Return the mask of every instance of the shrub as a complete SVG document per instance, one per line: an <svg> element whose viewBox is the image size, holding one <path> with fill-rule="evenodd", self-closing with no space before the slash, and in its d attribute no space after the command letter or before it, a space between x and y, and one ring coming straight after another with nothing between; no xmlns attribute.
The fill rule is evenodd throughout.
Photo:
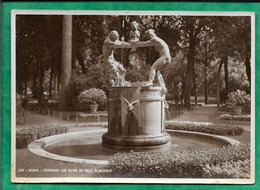
<svg viewBox="0 0 260 190"><path fill-rule="evenodd" d="M246 160L250 158L250 145L240 144L238 145L232 145L226 146L222 148L217 148L210 150L204 150L196 152L192 151L177 152L171 153L145 153L141 152L127 153L116 153L110 158L109 163L113 171L113 175L117 176L132 177L166 177L170 178L177 177L183 177L187 178L194 177L201 177L206 176L210 177L210 174L215 175L213 166L217 166L227 162L237 162ZM208 166L211 166L212 170L208 169L207 170Z"/></svg>
<svg viewBox="0 0 260 190"><path fill-rule="evenodd" d="M212 165L206 164L203 169L203 177L216 178L250 178L250 161L251 160L247 159L242 161L241 160L236 162L232 161L228 161L220 164L214 165Z"/></svg>
<svg viewBox="0 0 260 190"><path fill-rule="evenodd" d="M228 94L228 98L230 102L231 101L234 105L239 106L250 105L251 101L251 98L249 94L245 94L247 93L245 91L237 90L235 91L234 91Z"/></svg>
<svg viewBox="0 0 260 190"><path fill-rule="evenodd" d="M101 89L107 93L108 92L108 88L111 87L111 81L114 77L115 74L113 70L101 64L95 64L88 67L86 74L83 74L73 73L68 89L68 93L69 105L78 108L77 105L77 98L81 91L92 88L97 88Z"/></svg>
<svg viewBox="0 0 260 190"><path fill-rule="evenodd" d="M243 128L237 126L221 124L217 124L202 122L194 122L182 121L184 122L176 121L172 121L165 124L166 129L182 130L189 131L201 132L206 133L218 135L230 135L234 136L237 135L241 135L244 130Z"/></svg>
<svg viewBox="0 0 260 190"><path fill-rule="evenodd" d="M23 148L35 140L45 137L54 135L59 134L65 133L68 131L68 127L64 126L57 126L41 127L37 127L33 126L35 127L22 128L22 129L17 131L16 134L16 148Z"/></svg>
<svg viewBox="0 0 260 190"><path fill-rule="evenodd" d="M80 106L84 107L90 104L103 104L105 103L107 98L105 92L103 90L94 88L90 88L92 89L82 91L79 95L78 97L78 101L80 104Z"/></svg>

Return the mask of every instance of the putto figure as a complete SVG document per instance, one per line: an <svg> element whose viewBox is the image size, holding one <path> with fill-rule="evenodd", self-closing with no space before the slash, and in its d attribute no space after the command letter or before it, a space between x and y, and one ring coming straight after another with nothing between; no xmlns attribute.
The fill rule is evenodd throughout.
<svg viewBox="0 0 260 190"><path fill-rule="evenodd" d="M155 31L152 29L150 29L145 32L146 37L150 40L147 41L135 43L135 47L147 47L152 46L156 49L154 50L159 52L159 54L160 58L155 61L151 67L148 81L148 82L144 85L149 86L153 85L153 81L155 77L156 73L156 71L158 71L168 64L172 63L171 62L171 60L170 51L168 45L160 38L156 36ZM166 94L167 90L168 89L166 89L163 81L161 81L159 80L163 78L159 76L158 79L161 86L162 86ZM158 75L160 75L160 72L158 72Z"/></svg>
<svg viewBox="0 0 260 190"><path fill-rule="evenodd" d="M119 36L118 32L114 30L115 31L111 31L108 37L104 41L102 49L104 57L104 63L107 64L111 65L116 75L117 79L117 80L125 82L125 73L126 71L122 64L119 63L121 62L117 62L114 57L114 49L117 48L130 48L130 44L127 42L119 41Z"/></svg>
<svg viewBox="0 0 260 190"><path fill-rule="evenodd" d="M140 34L140 32L138 30L139 25L138 24L136 21L132 21L130 25L131 25L131 30L129 36L130 41L129 39L129 41L131 44L139 42ZM133 46L131 50L134 51L137 49L134 47Z"/></svg>

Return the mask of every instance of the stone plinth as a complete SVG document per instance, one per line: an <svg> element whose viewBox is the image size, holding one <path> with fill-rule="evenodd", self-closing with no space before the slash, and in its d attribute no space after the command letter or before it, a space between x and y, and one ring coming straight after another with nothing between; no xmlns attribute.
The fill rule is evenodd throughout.
<svg viewBox="0 0 260 190"><path fill-rule="evenodd" d="M121 150L125 151L129 150L140 151L146 150L159 151L167 149L169 147L171 136L165 132L165 122L163 98L161 94L161 87L114 87L109 89L108 98L108 132L103 135L103 147L110 150Z"/></svg>

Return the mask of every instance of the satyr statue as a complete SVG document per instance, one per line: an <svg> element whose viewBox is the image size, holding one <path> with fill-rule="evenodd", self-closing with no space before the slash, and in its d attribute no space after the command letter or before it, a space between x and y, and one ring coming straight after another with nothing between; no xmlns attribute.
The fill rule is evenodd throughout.
<svg viewBox="0 0 260 190"><path fill-rule="evenodd" d="M155 31L152 29L150 29L145 32L146 37L150 40L142 42L139 42L133 45L136 47L148 47L152 46L156 49L155 50L159 52L159 56L160 56L153 64L150 69L150 72L148 81L145 86L149 86L153 85L153 81L155 77L156 73L156 71L158 71L168 64L172 63L171 62L171 58L169 48L167 44L160 38L156 36ZM158 76L158 80L160 84L163 87L164 95L167 91L167 89L166 89L163 81L161 76ZM158 75L160 75L160 72L157 72Z"/></svg>
<svg viewBox="0 0 260 190"><path fill-rule="evenodd" d="M126 42L120 41L119 40L119 35L117 31L111 31L108 37L104 41L102 49L104 57L104 63L107 64L111 65L116 75L117 79L117 80L124 81L125 81L125 73L126 71L122 64L119 63L121 62L117 62L114 57L114 49L117 48L130 48L130 44Z"/></svg>

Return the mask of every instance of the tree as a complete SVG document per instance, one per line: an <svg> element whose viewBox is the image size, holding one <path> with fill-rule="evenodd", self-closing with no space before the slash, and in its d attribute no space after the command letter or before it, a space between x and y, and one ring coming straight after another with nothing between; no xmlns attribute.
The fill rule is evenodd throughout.
<svg viewBox="0 0 260 190"><path fill-rule="evenodd" d="M57 69L58 69L60 62L57 58L60 51L61 43L60 44L61 30L61 16L56 16L50 15L46 16L36 15L31 16L27 15L18 15L16 23L16 40L17 48L16 52L17 60L17 83L18 81L17 90L20 94L22 92L26 93L27 86L32 88L34 97L41 99L43 92L47 90L44 86L44 81L45 75L47 70L51 69L52 78L58 73ZM53 61L51 61L51 57L53 57ZM49 90L51 92L50 87Z"/></svg>
<svg viewBox="0 0 260 190"><path fill-rule="evenodd" d="M237 19L237 23L236 38L239 39L240 39L239 42L236 47L236 56L238 60L244 62L246 68L246 72L249 84L251 87L251 17L239 17L241 18Z"/></svg>
<svg viewBox="0 0 260 190"><path fill-rule="evenodd" d="M72 46L73 44L72 52L74 63L77 61L81 67L82 73L86 74L87 73L87 69L93 64L94 64L98 63L98 59L99 57L102 53L102 45L105 38L106 33L105 30L106 25L105 21L105 16L87 15L76 15L74 16L73 17L73 31L72 42L73 40Z"/></svg>
<svg viewBox="0 0 260 190"><path fill-rule="evenodd" d="M69 83L71 78L71 74L72 70L71 71L72 59L72 16L70 15L64 15L63 18L63 26L62 49L62 60L61 79L61 90L59 102L59 108L61 109L65 109L67 108L68 96L68 92L67 91Z"/></svg>
<svg viewBox="0 0 260 190"><path fill-rule="evenodd" d="M197 95L196 86L196 80L194 64L195 62L195 54L196 46L197 46L200 39L200 32L210 28L209 26L211 23L211 21L209 17L197 17L183 16L181 21L182 27L181 27L183 38L186 41L182 42L187 44L187 65L185 75L184 100L186 109L191 109L190 99L191 93L191 88L192 80L194 85L195 93L195 102L197 101L196 99Z"/></svg>
<svg viewBox="0 0 260 190"><path fill-rule="evenodd" d="M210 75L216 66L217 66L218 62L215 61L215 50L214 52L215 46L214 39L211 34L212 32L212 30L206 30L208 31L203 31L200 36L201 39L197 48L198 48L197 52L198 52L197 58L198 62L202 63L203 65L203 69L204 89L204 103L207 104L208 104L208 98L209 84L208 79Z"/></svg>
<svg viewBox="0 0 260 190"><path fill-rule="evenodd" d="M216 57L220 58L221 62L222 65L223 63L224 69L225 90L225 97L223 98L227 99L227 96L230 91L229 88L229 70L228 66L229 58L235 56L236 47L237 47L239 42L236 33L237 29L238 31L237 22L240 18L241 17L229 17L225 16L227 17L214 17L214 26L213 35L215 36L214 41L216 49Z"/></svg>

